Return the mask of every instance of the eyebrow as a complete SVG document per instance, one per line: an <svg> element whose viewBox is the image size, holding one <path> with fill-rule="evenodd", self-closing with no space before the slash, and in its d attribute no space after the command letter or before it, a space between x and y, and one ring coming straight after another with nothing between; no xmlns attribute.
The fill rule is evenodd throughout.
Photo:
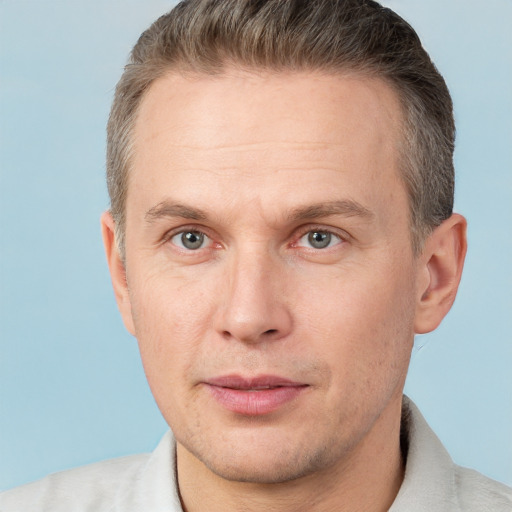
<svg viewBox="0 0 512 512"><path fill-rule="evenodd" d="M356 201L345 199L347 200L341 200L315 204L302 207L298 207L293 210L289 216L290 220L296 221L301 220L308 220L335 215L341 215L347 217L360 217L367 220L371 220L374 216L373 212Z"/></svg>
<svg viewBox="0 0 512 512"><path fill-rule="evenodd" d="M162 218L177 217L194 220L207 220L207 215L202 210L190 207L185 205L164 200L155 206L149 209L145 214L145 218L148 222L152 222Z"/></svg>
<svg viewBox="0 0 512 512"><path fill-rule="evenodd" d="M292 221L308 220L335 215L341 215L347 217L360 217L364 219L370 220L374 217L374 213L356 201L350 200L339 200L298 207L293 209L287 217ZM203 210L165 200L146 211L145 217L146 221L152 222L162 218L171 218L176 217L194 220L205 220L209 217Z"/></svg>

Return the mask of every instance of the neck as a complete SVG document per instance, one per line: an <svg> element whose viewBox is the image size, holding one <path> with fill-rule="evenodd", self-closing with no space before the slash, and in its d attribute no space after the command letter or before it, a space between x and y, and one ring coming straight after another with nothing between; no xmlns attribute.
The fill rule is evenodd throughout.
<svg viewBox="0 0 512 512"><path fill-rule="evenodd" d="M349 454L335 465L312 474L287 482L266 484L229 481L213 473L200 461L180 444L177 445L177 463L178 481L183 508L187 512L223 512L227 510L245 512L326 512L335 510L341 512L353 512L357 511L376 512L387 511L393 503L403 479L405 463L402 459L400 444L400 433L401 401L384 411L367 434Z"/></svg>

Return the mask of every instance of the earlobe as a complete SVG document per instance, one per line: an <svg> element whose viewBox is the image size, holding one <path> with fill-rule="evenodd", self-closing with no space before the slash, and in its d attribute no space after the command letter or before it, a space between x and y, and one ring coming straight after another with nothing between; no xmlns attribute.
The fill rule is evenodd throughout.
<svg viewBox="0 0 512 512"><path fill-rule="evenodd" d="M465 218L458 214L454 214L432 232L426 242L422 255L420 256L421 266L420 270L425 278L422 282L418 291L418 297L415 320L415 333L421 334L433 331L441 322L453 305L460 281L467 248L466 231L467 224Z"/></svg>
<svg viewBox="0 0 512 512"><path fill-rule="evenodd" d="M109 210L101 215L101 222L102 236L113 287L116 301L126 328L134 336L135 332L131 310L131 306L128 289L125 266L119 253L115 238L115 222Z"/></svg>

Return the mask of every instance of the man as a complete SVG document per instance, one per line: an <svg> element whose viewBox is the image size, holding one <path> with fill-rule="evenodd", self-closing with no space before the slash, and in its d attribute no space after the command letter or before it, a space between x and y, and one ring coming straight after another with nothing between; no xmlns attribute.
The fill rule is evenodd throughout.
<svg viewBox="0 0 512 512"><path fill-rule="evenodd" d="M118 86L109 122L107 165L111 210L102 217L103 236L117 302L128 331L137 337L150 388L171 429L152 455L117 460L55 476L4 495L1 510L112 510L185 511L263 510L296 511L511 510L511 490L476 473L455 466L412 403L402 396L414 335L435 329L453 304L466 252L465 218L452 212L454 127L449 92L412 29L395 14L371 1L351 0L330 2L211 0L183 2L141 36Z"/></svg>

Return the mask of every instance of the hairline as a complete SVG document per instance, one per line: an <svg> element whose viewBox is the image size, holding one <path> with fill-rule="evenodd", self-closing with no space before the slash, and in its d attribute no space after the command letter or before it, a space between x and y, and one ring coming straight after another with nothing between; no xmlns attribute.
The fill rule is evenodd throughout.
<svg viewBox="0 0 512 512"><path fill-rule="evenodd" d="M400 107L398 137L396 143L398 176L406 191L409 208L409 229L412 253L416 256L420 255L425 240L435 226L429 226L416 217L418 213L413 202L413 192L407 178L411 173L410 168L418 165L411 161L411 156L415 154L411 147L413 138L412 129L412 115L407 112L412 99L407 97L409 93L394 80L370 65L352 65L348 63L338 66L317 66L306 64L297 69L285 66L267 66L249 65L228 59L214 66L207 67L187 62L166 62L159 59L151 63L152 75L138 99L133 110L126 119L128 127L125 133L127 138L126 144L122 149L124 160L122 173L124 185L120 212L112 212L114 219L116 245L123 261L126 261L125 239L126 235L126 209L130 186L130 177L132 173L134 146L134 133L142 103L154 84L170 75L180 75L187 79L208 77L215 78L226 78L233 70L257 76L263 73L296 75L310 73L315 73L326 76L337 76L376 80L387 85L394 94Z"/></svg>

